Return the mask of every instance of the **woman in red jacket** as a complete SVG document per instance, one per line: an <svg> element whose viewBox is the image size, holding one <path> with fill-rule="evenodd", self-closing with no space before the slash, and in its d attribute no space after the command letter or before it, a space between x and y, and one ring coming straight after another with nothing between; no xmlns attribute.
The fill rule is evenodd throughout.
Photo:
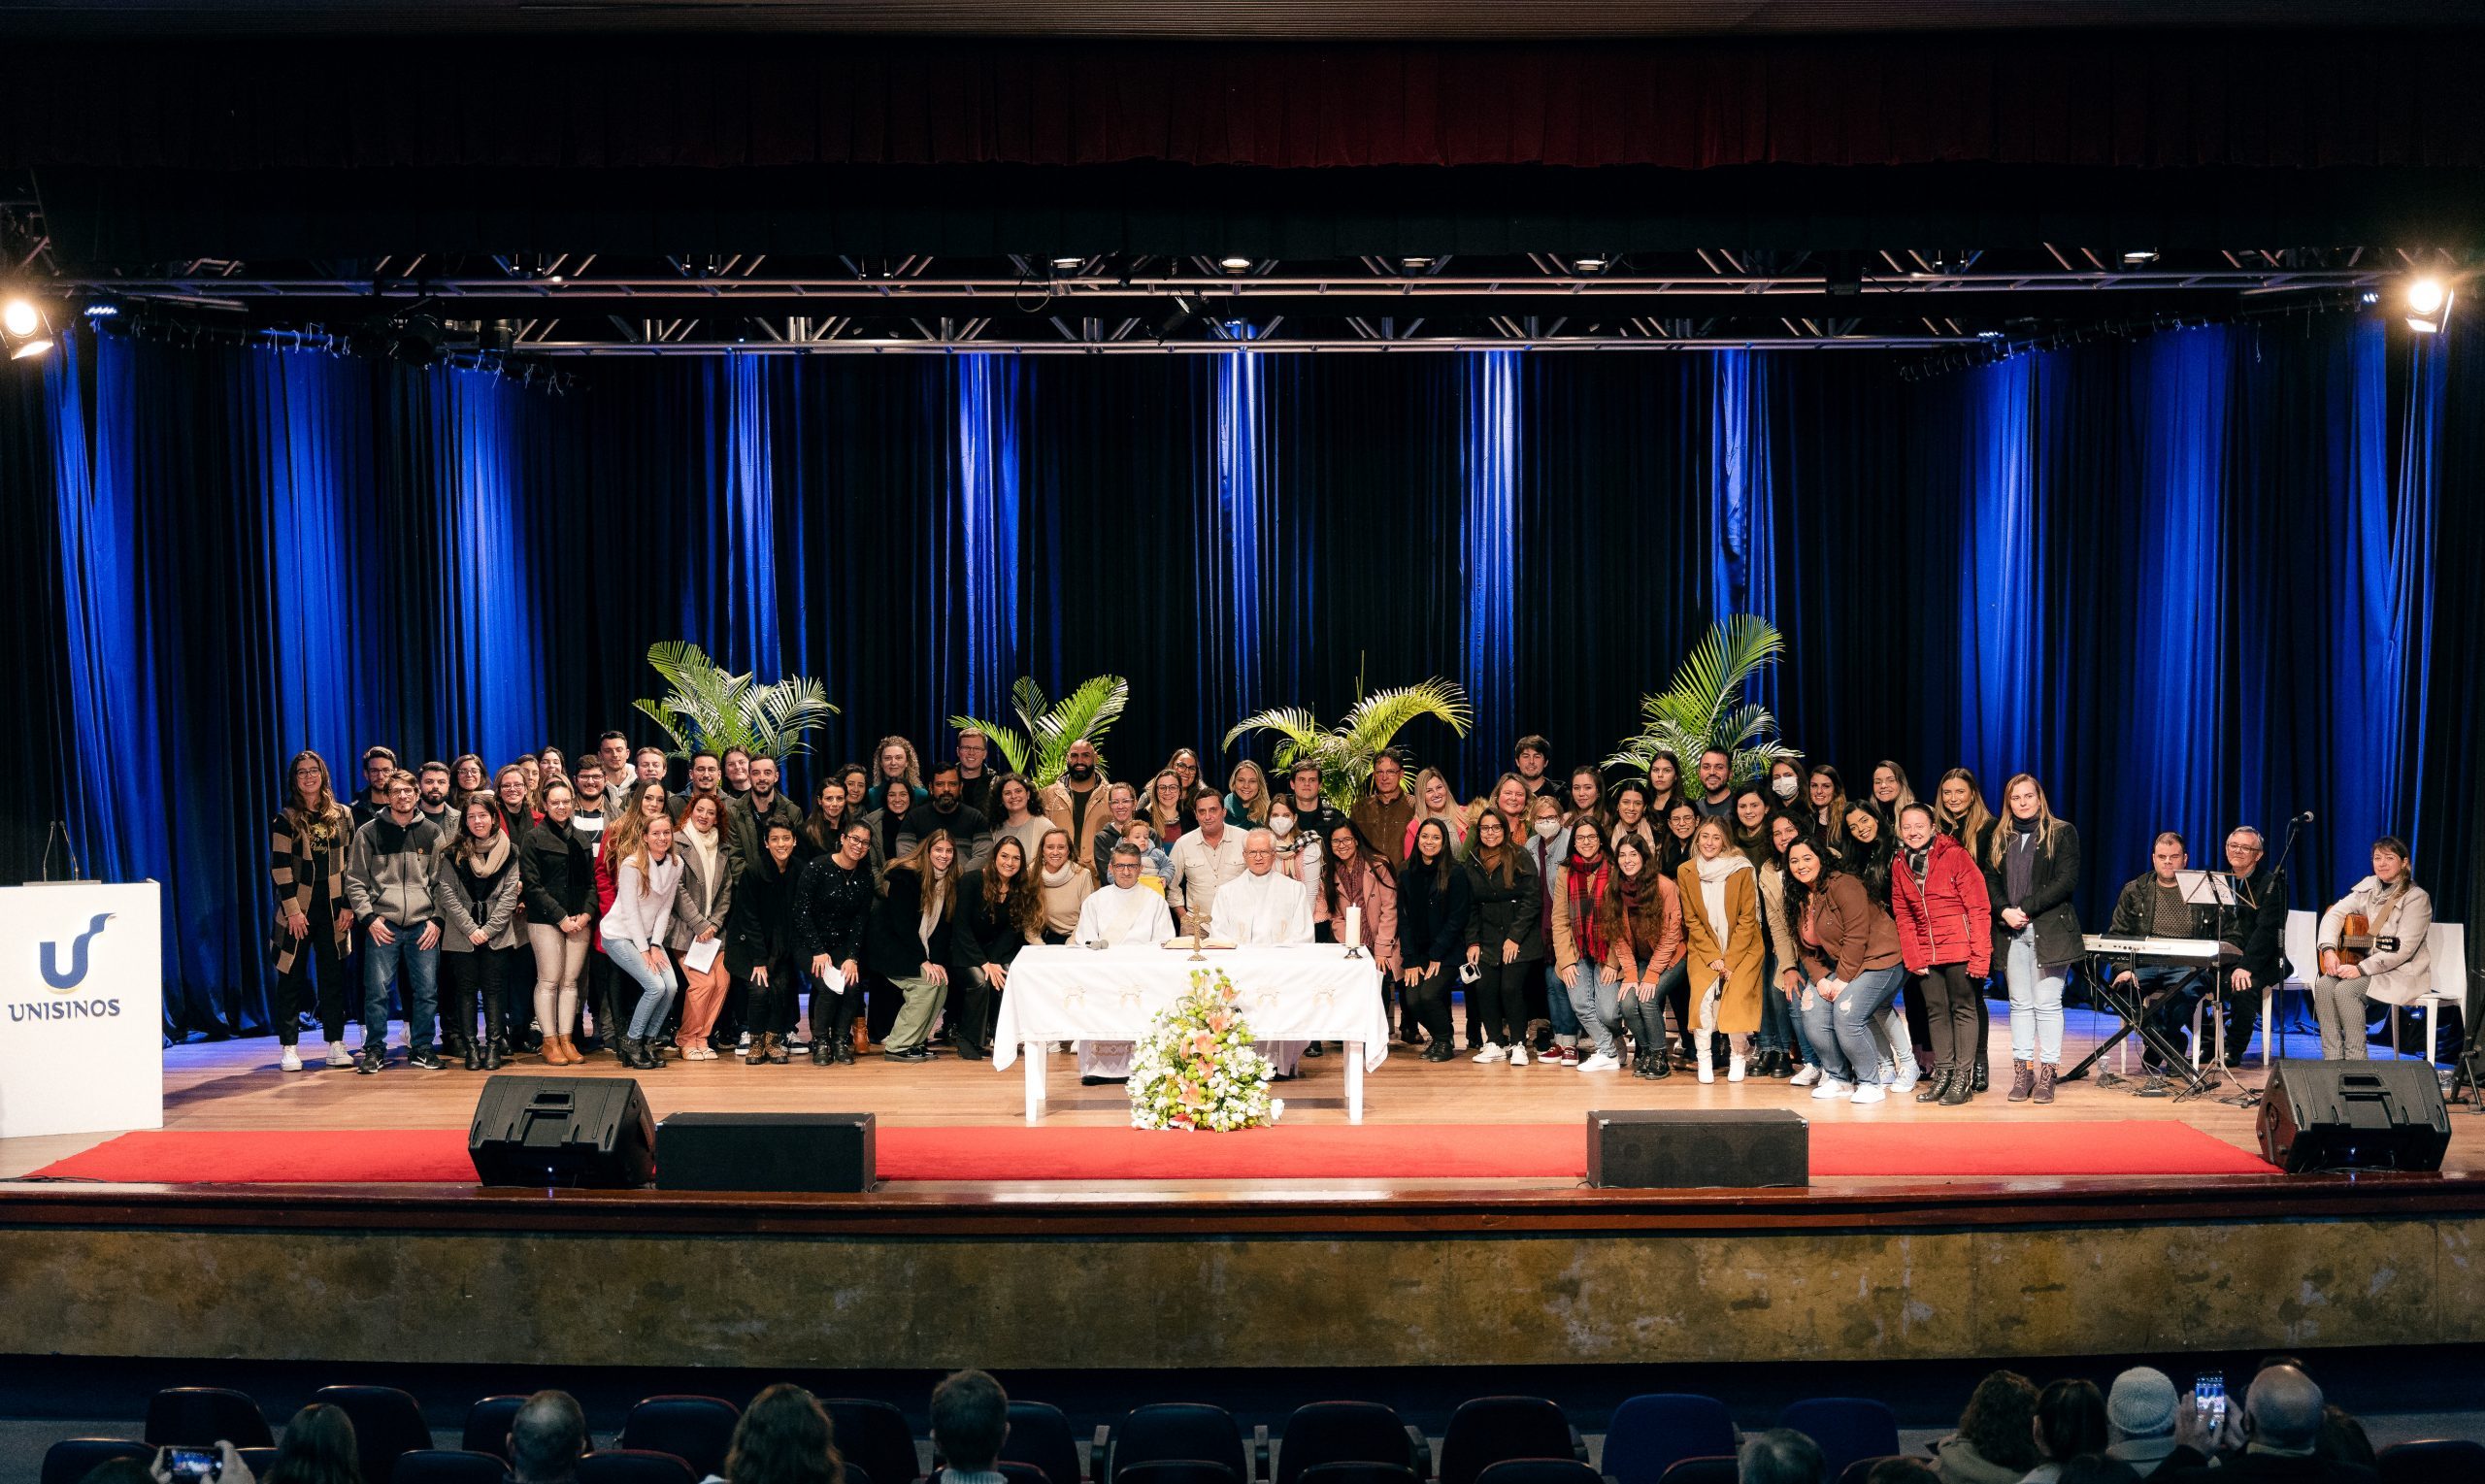
<svg viewBox="0 0 2485 1484"><path fill-rule="evenodd" d="M1971 1101L1977 1023L1976 985L1988 973L1993 920L1983 873L1964 845L1937 830L1933 810L1921 803L1906 806L1900 813L1901 848L1891 870L1891 905L1907 969L1920 976L1936 1066L1934 1076L1917 1094L1916 1102L1959 1105Z"/></svg>

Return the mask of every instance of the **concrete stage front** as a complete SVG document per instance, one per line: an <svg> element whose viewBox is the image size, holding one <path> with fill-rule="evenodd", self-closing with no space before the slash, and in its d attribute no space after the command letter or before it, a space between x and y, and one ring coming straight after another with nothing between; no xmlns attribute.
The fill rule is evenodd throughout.
<svg viewBox="0 0 2485 1484"><path fill-rule="evenodd" d="M0 1182L0 1353L350 1362L1025 1369L1453 1366L1997 1357L2457 1343L2485 1340L2485 1179L2472 1178L2485 1121L2459 1111L2445 1175L1820 1181L1797 1191L1621 1193L1538 1183L1303 1179L1212 1185L913 1184L845 1198L506 1192L460 1186L123 1186ZM1588 1106L1796 1106L1812 1118L2178 1119L2248 1144L2251 1114L2220 1104L2147 1102L2075 1083L2051 1109L1984 1100L1965 1109L1815 1104L1781 1082L1700 1085L1395 1058L1371 1079L1373 1119L1577 1123ZM168 1052L168 1128L463 1127L482 1079L463 1072L278 1075L263 1039ZM640 1074L657 1112L832 1106L873 1111L889 1123L1007 1124L1019 1116L1017 1078L950 1060L910 1069L868 1058L857 1068L747 1069L728 1060ZM1064 1075L1054 1091L1062 1119L1117 1122L1117 1102ZM36 1139L0 1146L0 1174L21 1175L88 1140ZM1317 1064L1289 1099L1319 1120L1336 1066Z"/></svg>

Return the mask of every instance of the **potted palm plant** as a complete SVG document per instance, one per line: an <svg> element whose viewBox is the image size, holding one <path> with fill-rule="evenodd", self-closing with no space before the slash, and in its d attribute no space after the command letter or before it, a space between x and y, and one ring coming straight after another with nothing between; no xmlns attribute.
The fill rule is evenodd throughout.
<svg viewBox="0 0 2485 1484"><path fill-rule="evenodd" d="M1098 747L1098 772L1107 772L1101 740L1126 707L1130 689L1125 677L1104 674L1087 679L1058 701L1049 701L1041 685L1031 677L1020 677L1011 689L1011 705L1023 726L1016 729L986 719L962 714L948 718L951 728L979 730L1006 761L1010 771L1022 775L1039 791L1058 780L1066 770L1068 747L1082 737Z"/></svg>
<svg viewBox="0 0 2485 1484"><path fill-rule="evenodd" d="M1280 708L1265 710L1237 723L1222 739L1227 747L1253 731L1272 731L1281 737L1274 756L1280 774L1308 758L1320 766L1324 800L1342 810L1351 809L1371 775L1373 763L1405 726L1424 716L1439 719L1464 738L1473 722L1473 711L1461 687L1443 679L1431 679L1360 697L1336 726L1324 728L1309 708Z"/></svg>
<svg viewBox="0 0 2485 1484"><path fill-rule="evenodd" d="M648 662L670 688L662 699L638 699L635 708L657 722L674 743L672 755L679 760L702 749L721 753L731 747L780 760L809 749L806 734L839 712L816 678L790 676L771 685L757 685L751 673L737 675L725 671L696 643L673 640L650 645Z"/></svg>
<svg viewBox="0 0 2485 1484"><path fill-rule="evenodd" d="M1642 697L1643 729L1624 742L1607 764L1635 766L1643 771L1660 751L1671 751L1687 769L1710 747L1723 749L1730 758L1730 780L1737 783L1762 775L1776 759L1797 757L1796 750L1777 741L1777 723L1771 711L1746 698L1748 682L1781 655L1786 645L1780 633L1763 617L1738 613L1712 625L1707 634L1678 665L1665 689Z"/></svg>

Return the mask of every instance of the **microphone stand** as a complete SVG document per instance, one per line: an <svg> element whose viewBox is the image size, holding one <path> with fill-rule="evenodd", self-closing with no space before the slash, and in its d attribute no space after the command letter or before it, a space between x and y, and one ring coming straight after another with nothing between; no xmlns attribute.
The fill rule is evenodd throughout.
<svg viewBox="0 0 2485 1484"><path fill-rule="evenodd" d="M2275 871L2275 878L2286 882L2291 893L2291 880L2284 875L2306 815L2300 812L2290 819L2288 836ZM2284 1003L2284 974L2271 1000L2275 1010L2272 1017L2278 1024L2274 1029L2277 1045L2277 1061L2285 1058ZM2318 962L2311 968L2318 973ZM2316 942L2315 952L2317 960L2318 947Z"/></svg>

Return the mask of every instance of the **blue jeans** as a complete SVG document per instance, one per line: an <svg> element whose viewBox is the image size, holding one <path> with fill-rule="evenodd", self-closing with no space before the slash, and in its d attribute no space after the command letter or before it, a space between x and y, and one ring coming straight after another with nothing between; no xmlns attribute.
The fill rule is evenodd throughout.
<svg viewBox="0 0 2485 1484"><path fill-rule="evenodd" d="M670 957L662 957L662 973L650 966L645 945L619 939L607 939L604 951L617 969L639 985L640 994L624 1034L633 1039L648 1039L660 1032L679 984Z"/></svg>
<svg viewBox="0 0 2485 1484"><path fill-rule="evenodd" d="M1543 971L1547 988L1548 1017L1556 1042L1566 1045L1574 1045L1582 1028L1571 1000L1570 991L1548 960Z"/></svg>
<svg viewBox="0 0 2485 1484"><path fill-rule="evenodd" d="M1889 1055L1886 1021L1888 1008L1905 982L1904 968L1895 966L1887 969L1862 972L1833 1000L1822 999L1815 988L1806 987L1804 1013L1813 1049L1824 1075L1852 1083L1877 1079L1880 1063Z"/></svg>
<svg viewBox="0 0 2485 1484"><path fill-rule="evenodd" d="M394 940L385 944L366 933L364 944L365 996L364 1012L364 1051L375 1056L384 1053L388 1016L388 985L403 964L406 1006L407 1040L410 1054L424 1055L432 1049L438 1004L438 942L428 949L415 946L429 924L390 925Z"/></svg>
<svg viewBox="0 0 2485 1484"><path fill-rule="evenodd" d="M1618 997L1619 979L1608 966L1581 960L1574 966L1576 972L1576 984L1566 987L1556 984L1555 989L1566 996L1577 1021L1593 1040L1595 1052L1619 1058L1615 1035L1622 1023Z"/></svg>
<svg viewBox="0 0 2485 1484"><path fill-rule="evenodd" d="M2050 968L2038 963L2034 922L2011 938L2003 968L2008 990L2010 1040L2014 1062L2036 1061L2050 1066L2060 1065L2064 1025L2063 999L2066 979L2058 965Z"/></svg>

